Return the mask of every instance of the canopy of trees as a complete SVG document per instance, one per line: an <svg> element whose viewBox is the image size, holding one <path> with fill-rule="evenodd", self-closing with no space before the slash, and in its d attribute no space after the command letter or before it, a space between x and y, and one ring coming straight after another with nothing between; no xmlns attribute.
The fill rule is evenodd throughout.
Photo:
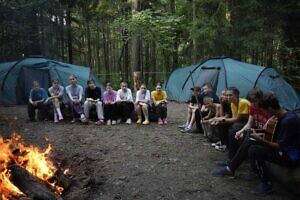
<svg viewBox="0 0 300 200"><path fill-rule="evenodd" d="M266 66L274 66L288 77L294 76L289 80L297 84L300 80L297 75L300 65L300 2L295 0L170 0L39 0L0 0L0 62L15 60L31 55L42 55L48 58L60 60L66 62L88 66L104 81L112 81L116 83L126 79L131 83L133 71L141 71L145 82L152 85L157 81L164 81L169 72L178 67L198 63L204 59L216 56L230 56L237 59Z"/></svg>

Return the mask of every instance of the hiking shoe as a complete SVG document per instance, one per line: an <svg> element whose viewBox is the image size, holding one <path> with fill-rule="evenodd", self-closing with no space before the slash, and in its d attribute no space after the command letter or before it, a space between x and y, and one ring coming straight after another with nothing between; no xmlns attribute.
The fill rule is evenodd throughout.
<svg viewBox="0 0 300 200"><path fill-rule="evenodd" d="M234 173L230 170L228 166L220 168L218 168L213 170L212 173L213 176L221 177L228 176L233 177L234 175Z"/></svg>
<svg viewBox="0 0 300 200"><path fill-rule="evenodd" d="M150 124L149 120L146 120L141 124L145 125L149 125Z"/></svg>
<svg viewBox="0 0 300 200"><path fill-rule="evenodd" d="M224 166L229 166L229 161L222 160L214 162L217 164L215 165L226 167Z"/></svg>
<svg viewBox="0 0 300 200"><path fill-rule="evenodd" d="M221 145L219 146L215 146L215 149L221 152L225 152L226 150L226 145Z"/></svg>
<svg viewBox="0 0 300 200"><path fill-rule="evenodd" d="M132 122L132 121L129 117L126 121L126 124L131 124Z"/></svg>
<svg viewBox="0 0 300 200"><path fill-rule="evenodd" d="M107 120L106 124L109 125L113 124L111 123L113 122L109 119L110 120Z"/></svg>
<svg viewBox="0 0 300 200"><path fill-rule="evenodd" d="M139 124L143 123L142 122L141 118L140 120L139 118L136 123Z"/></svg>
<svg viewBox="0 0 300 200"><path fill-rule="evenodd" d="M165 125L169 124L168 123L167 119L163 119L163 124Z"/></svg>
<svg viewBox="0 0 300 200"><path fill-rule="evenodd" d="M212 147L214 147L222 145L221 141L217 141L217 142L211 144Z"/></svg>
<svg viewBox="0 0 300 200"><path fill-rule="evenodd" d="M163 125L164 124L163 120L159 119L158 121L158 125Z"/></svg>
<svg viewBox="0 0 300 200"><path fill-rule="evenodd" d="M251 190L251 193L259 195L265 195L270 193L274 191L272 185L270 184L264 183L260 183Z"/></svg>
<svg viewBox="0 0 300 200"><path fill-rule="evenodd" d="M178 126L178 128L183 129L187 128L187 125L185 124Z"/></svg>
<svg viewBox="0 0 300 200"><path fill-rule="evenodd" d="M116 120L112 120L111 124L114 125L118 124L117 123Z"/></svg>

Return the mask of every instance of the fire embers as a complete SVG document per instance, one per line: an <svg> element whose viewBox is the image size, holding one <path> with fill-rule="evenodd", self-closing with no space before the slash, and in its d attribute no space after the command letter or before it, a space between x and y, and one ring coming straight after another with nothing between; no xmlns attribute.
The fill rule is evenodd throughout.
<svg viewBox="0 0 300 200"><path fill-rule="evenodd" d="M32 145L25 145L21 137L14 133L10 139L4 139L0 136L0 193L3 200L26 196L33 198L39 197L39 199L57 199L61 195L64 188L60 186L57 174L61 173L61 171L57 169L49 157L52 148L49 143L48 147L43 151Z"/></svg>

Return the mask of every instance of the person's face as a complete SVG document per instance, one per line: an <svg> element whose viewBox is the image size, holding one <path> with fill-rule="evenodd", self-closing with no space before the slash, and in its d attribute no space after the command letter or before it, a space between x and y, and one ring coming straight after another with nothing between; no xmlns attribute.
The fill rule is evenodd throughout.
<svg viewBox="0 0 300 200"><path fill-rule="evenodd" d="M205 93L209 90L207 86L203 86L201 90L202 93Z"/></svg>
<svg viewBox="0 0 300 200"><path fill-rule="evenodd" d="M38 89L40 87L39 83L35 81L34 83L33 81L33 87L34 89Z"/></svg>
<svg viewBox="0 0 300 200"><path fill-rule="evenodd" d="M111 92L112 91L112 87L110 86L106 86L106 91Z"/></svg>
<svg viewBox="0 0 300 200"><path fill-rule="evenodd" d="M59 82L57 81L53 81L52 84L53 87L57 87L59 84Z"/></svg>
<svg viewBox="0 0 300 200"><path fill-rule="evenodd" d="M142 92L143 93L147 92L146 91L146 86L142 85L140 88L140 89Z"/></svg>
<svg viewBox="0 0 300 200"><path fill-rule="evenodd" d="M156 85L156 90L157 92L161 92L161 88L162 89L160 85L158 85L157 87Z"/></svg>
<svg viewBox="0 0 300 200"><path fill-rule="evenodd" d="M234 91L228 90L226 92L226 98L228 102L235 102L233 101L237 98L236 97L233 92Z"/></svg>
<svg viewBox="0 0 300 200"><path fill-rule="evenodd" d="M71 76L69 78L70 82L72 85L76 85L77 83L77 79L75 77Z"/></svg>
<svg viewBox="0 0 300 200"><path fill-rule="evenodd" d="M121 88L124 92L127 91L127 84L123 84L125 83L121 84Z"/></svg>
<svg viewBox="0 0 300 200"><path fill-rule="evenodd" d="M220 95L219 98L220 102L226 102L227 101L226 96L226 90L223 90Z"/></svg>
<svg viewBox="0 0 300 200"><path fill-rule="evenodd" d="M95 83L92 81L91 80L88 84L88 87L92 89L96 88L95 87Z"/></svg>

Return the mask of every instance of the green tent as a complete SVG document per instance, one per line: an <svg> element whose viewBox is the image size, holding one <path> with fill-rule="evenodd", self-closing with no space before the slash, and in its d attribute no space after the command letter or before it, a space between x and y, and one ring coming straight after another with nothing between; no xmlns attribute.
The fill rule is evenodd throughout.
<svg viewBox="0 0 300 200"><path fill-rule="evenodd" d="M298 96L294 89L272 68L268 67L264 67L243 62L238 61L228 57L219 57L215 58L211 58L198 65L194 65L174 70L170 75L164 86L165 89L168 95L168 100L182 101L186 101L190 98L191 94L190 88L194 86L201 86L205 83L210 82L214 87L217 94L219 95L223 89L233 86L237 87L240 91L240 96L245 97L250 89L256 86L260 87L265 92L274 92L279 100L281 106L291 110L300 108L300 101Z"/></svg>
<svg viewBox="0 0 300 200"><path fill-rule="evenodd" d="M103 85L96 76L92 72L89 67L85 67L81 66L64 63L35 56L37 57L33 57L25 58L19 61L0 63L0 105L15 104L22 104L28 102L29 92L32 86L32 82L35 80L39 81L41 87L46 89L50 87L52 79L56 79L60 80L61 85L65 87L69 84L69 75L74 74L78 80L78 84L82 85L85 89L86 83L89 78L93 78L97 86L101 87L103 93L104 89L105 89Z"/></svg>

